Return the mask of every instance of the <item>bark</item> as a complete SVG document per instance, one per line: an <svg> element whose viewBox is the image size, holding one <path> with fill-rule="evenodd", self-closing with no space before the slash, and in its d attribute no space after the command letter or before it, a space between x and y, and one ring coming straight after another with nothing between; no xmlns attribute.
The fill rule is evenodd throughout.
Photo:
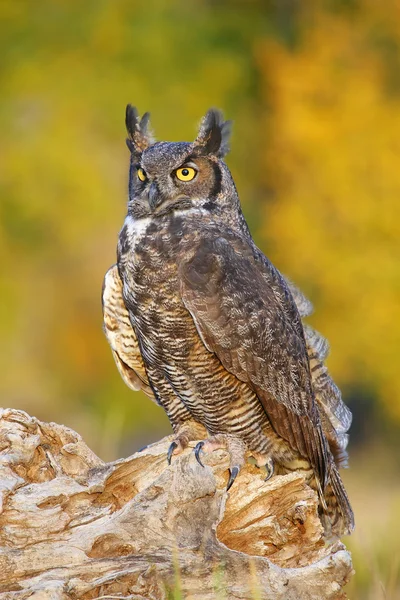
<svg viewBox="0 0 400 600"><path fill-rule="evenodd" d="M228 599L345 599L343 588L352 573L350 554L340 542L326 545L317 512L317 498L299 473L275 477L264 483L262 471L249 463L240 473L228 494L225 490L228 477L228 455L221 450L204 457L205 469L197 463L190 448L169 465L166 460L169 437L128 458L105 464L88 448L78 434L62 425L41 422L20 410L0 410L0 600L53 600L119 598L155 600L173 598L189 600Z"/></svg>

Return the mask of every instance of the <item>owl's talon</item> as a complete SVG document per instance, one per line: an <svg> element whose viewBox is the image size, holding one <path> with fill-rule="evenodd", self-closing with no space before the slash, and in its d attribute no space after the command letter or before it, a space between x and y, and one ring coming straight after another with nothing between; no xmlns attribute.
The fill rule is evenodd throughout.
<svg viewBox="0 0 400 600"><path fill-rule="evenodd" d="M144 445L146 446L143 446L137 450L138 453L143 451L149 447L149 445Z"/></svg>
<svg viewBox="0 0 400 600"><path fill-rule="evenodd" d="M198 463L204 468L204 465L201 460L200 456L200 452L201 452L204 445L204 441L200 441L196 446L194 450L195 456Z"/></svg>
<svg viewBox="0 0 400 600"><path fill-rule="evenodd" d="M268 459L268 460L264 465L267 472L267 474L264 480L265 481L267 481L273 476L274 472L274 463L272 459Z"/></svg>
<svg viewBox="0 0 400 600"><path fill-rule="evenodd" d="M174 440L170 445L167 454L167 460L169 465L171 465L172 456L174 451L178 446L178 445Z"/></svg>
<svg viewBox="0 0 400 600"><path fill-rule="evenodd" d="M229 490L233 484L239 472L240 468L237 466L233 466L230 470L229 468L230 474L230 475L226 490L226 491L230 491Z"/></svg>

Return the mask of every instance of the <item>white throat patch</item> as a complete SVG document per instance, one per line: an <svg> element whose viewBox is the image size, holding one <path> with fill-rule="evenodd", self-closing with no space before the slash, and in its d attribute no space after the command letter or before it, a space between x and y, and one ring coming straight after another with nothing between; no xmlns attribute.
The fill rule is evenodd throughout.
<svg viewBox="0 0 400 600"><path fill-rule="evenodd" d="M138 241L142 238L146 231L149 224L150 224L151 220L149 217L137 219L134 219L132 216L128 215L125 220L125 225L127 229L129 239L134 246Z"/></svg>

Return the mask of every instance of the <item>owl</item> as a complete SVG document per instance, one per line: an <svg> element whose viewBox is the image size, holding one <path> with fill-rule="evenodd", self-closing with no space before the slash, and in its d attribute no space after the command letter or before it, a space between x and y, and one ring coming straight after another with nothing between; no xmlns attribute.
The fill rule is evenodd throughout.
<svg viewBox="0 0 400 600"><path fill-rule="evenodd" d="M136 109L129 105L126 112L127 144L130 151L129 196L127 215L119 236L116 263L106 274L102 294L105 332L121 376L132 390L141 390L165 410L175 434L166 457L169 462L192 442L200 440L194 448L195 457L202 466L203 454L222 448L228 451L230 458L229 490L250 454L260 467L267 467L267 477L300 469L309 483L318 493L321 519L327 532L334 535L349 533L354 529L353 513L338 470L347 460L346 447L351 415L324 364L328 348L325 340L301 321L311 310L311 305L294 285L287 281L254 243L244 217L232 175L223 159L228 151L231 124L215 109L209 110L201 122L195 142L155 142L149 128L149 113L140 118Z"/></svg>

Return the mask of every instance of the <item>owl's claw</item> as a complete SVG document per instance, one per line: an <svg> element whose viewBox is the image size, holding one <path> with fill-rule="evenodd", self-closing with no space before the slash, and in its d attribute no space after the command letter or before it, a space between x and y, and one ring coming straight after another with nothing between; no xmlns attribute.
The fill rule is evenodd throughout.
<svg viewBox="0 0 400 600"><path fill-rule="evenodd" d="M265 463L265 467L267 472L267 474L265 478L264 481L268 481L272 476L274 473L274 464L272 459L267 459L269 460Z"/></svg>
<svg viewBox="0 0 400 600"><path fill-rule="evenodd" d="M233 466L230 470L229 468L230 475L226 490L228 492L234 482L239 472L240 468L237 466Z"/></svg>
<svg viewBox="0 0 400 600"><path fill-rule="evenodd" d="M196 446L194 450L195 456L198 463L204 468L204 465L201 460L200 456L200 452L201 452L204 445L204 441L200 441Z"/></svg>
<svg viewBox="0 0 400 600"><path fill-rule="evenodd" d="M169 465L171 465L172 456L174 451L178 446L178 445L174 440L170 445L167 454L167 460Z"/></svg>
<svg viewBox="0 0 400 600"><path fill-rule="evenodd" d="M230 456L230 464L232 465L229 470L230 475L227 487L227 490L229 490L236 478L241 468L245 462L245 456L246 446L242 440L233 436L225 434L217 434L197 443L194 450L196 459L201 466L204 466L201 460L200 456L200 452L209 453L219 449L227 450Z"/></svg>

